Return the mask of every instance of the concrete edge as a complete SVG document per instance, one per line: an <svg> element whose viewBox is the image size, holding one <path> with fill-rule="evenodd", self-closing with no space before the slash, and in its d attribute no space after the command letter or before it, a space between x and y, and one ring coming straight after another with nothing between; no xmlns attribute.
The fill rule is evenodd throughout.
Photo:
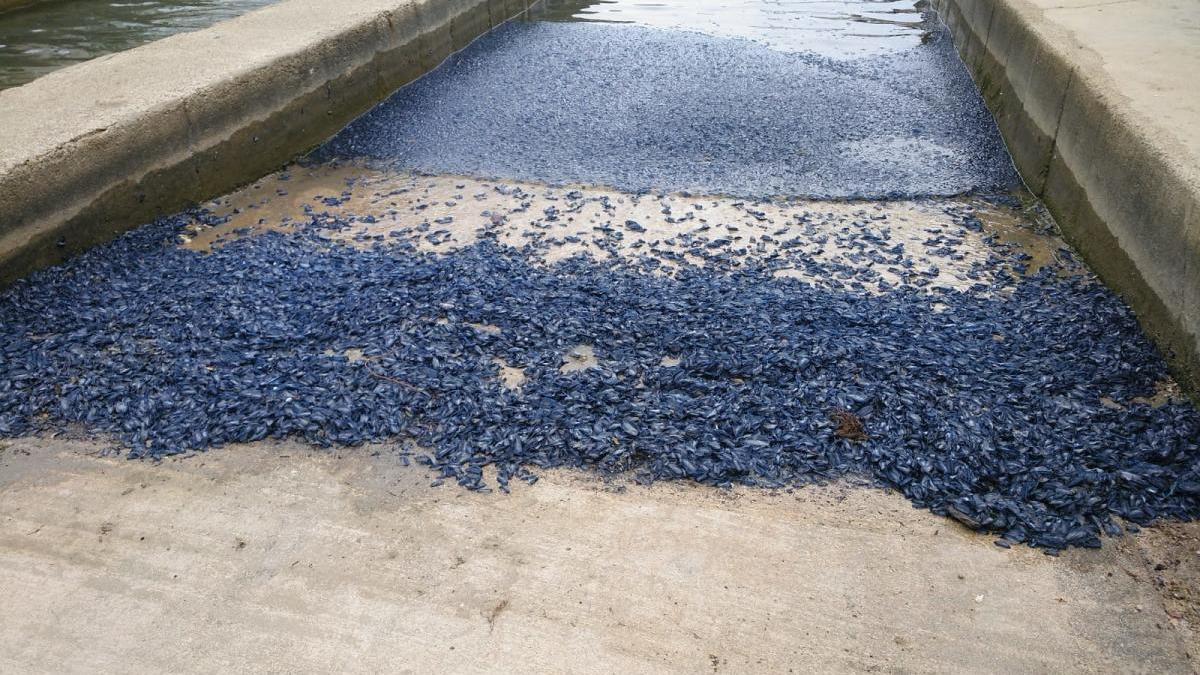
<svg viewBox="0 0 1200 675"><path fill-rule="evenodd" d="M1093 51L1040 17L1040 11L1020 0L933 0L932 5L952 34L959 53L991 111L1028 188L1046 204L1066 237L1103 281L1131 306L1148 335L1155 341L1182 386L1196 398L1200 391L1200 186L1185 163L1137 123L1116 86L1106 78Z"/></svg>
<svg viewBox="0 0 1200 675"><path fill-rule="evenodd" d="M178 35L125 52L83 63L0 93L0 129L8 129L8 147L0 159L0 288L159 217L226 193L271 172L313 148L405 84L419 78L479 36L527 10L528 0L371 0L352 7L358 12L347 19L347 6L315 0L288 0L197 32ZM104 108L109 90L79 102L59 95L63 91L79 92L81 82L113 83L119 112L109 115ZM300 27L288 44L276 49L263 39L282 25ZM174 77L175 66L182 82L164 93L162 77ZM196 76L188 78L189 63L201 63ZM46 101L59 102L62 110L45 110ZM249 58L235 52L251 43ZM160 80L148 76L147 63Z"/></svg>

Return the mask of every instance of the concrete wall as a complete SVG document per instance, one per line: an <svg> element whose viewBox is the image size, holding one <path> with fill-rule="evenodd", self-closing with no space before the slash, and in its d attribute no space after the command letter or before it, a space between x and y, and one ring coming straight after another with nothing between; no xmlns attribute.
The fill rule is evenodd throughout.
<svg viewBox="0 0 1200 675"><path fill-rule="evenodd" d="M103 57L52 73L29 84L0 92L0 287L155 218L220 195L271 172L316 145L400 87L422 75L475 38L526 9L526 0L288 0L198 32L177 35L133 50Z"/></svg>
<svg viewBox="0 0 1200 675"><path fill-rule="evenodd" d="M1107 76L1102 60L1072 33L1042 16L1040 8L1024 0L933 0L933 5L954 36L957 48L987 103L1029 188L1046 203L1066 236L1102 279L1128 302L1168 360L1181 383L1194 394L1200 390L1200 171L1181 143L1173 142L1132 106L1121 85Z"/></svg>

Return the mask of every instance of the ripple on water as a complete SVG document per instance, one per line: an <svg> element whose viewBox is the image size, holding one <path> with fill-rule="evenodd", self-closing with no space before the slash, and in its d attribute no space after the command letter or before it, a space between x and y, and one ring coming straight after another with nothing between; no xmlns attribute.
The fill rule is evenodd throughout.
<svg viewBox="0 0 1200 675"><path fill-rule="evenodd" d="M278 0L145 0L138 2L112 2L108 0L59 0L37 4L18 10L0 13L0 89L19 86L55 70L111 53L123 51L178 33L201 29L272 3Z"/></svg>
<svg viewBox="0 0 1200 675"><path fill-rule="evenodd" d="M530 13L530 19L554 21L583 21L636 24L651 27L687 30L715 36L749 39L782 51L809 52L840 59L881 55L913 47L925 40L933 16L919 8L917 0L778 0L771 2L760 0L661 0L653 3L640 0L542 0Z"/></svg>

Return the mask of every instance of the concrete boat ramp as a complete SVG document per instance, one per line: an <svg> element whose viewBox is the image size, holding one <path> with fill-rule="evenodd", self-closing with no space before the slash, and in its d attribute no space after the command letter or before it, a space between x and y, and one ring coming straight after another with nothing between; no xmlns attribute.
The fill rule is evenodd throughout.
<svg viewBox="0 0 1200 675"><path fill-rule="evenodd" d="M1137 670L1187 673L1192 645L1178 628L1179 600L1164 606L1157 579L1172 591L1194 587L1196 576L1183 576L1197 545L1194 529L1173 525L1111 543L1100 551L1073 550L1056 559L1022 547L1007 550L940 517L914 509L901 496L861 486L832 485L779 493L752 489L721 491L684 483L641 486L623 481L605 482L574 472L552 472L506 496L430 487L424 474L398 467L385 446L329 453L290 443L230 447L193 458L152 463L95 457L91 442L20 441L4 449L0 564L7 610L0 626L6 670L254 671L547 672L797 672L814 671L993 672L998 665L1020 672Z"/></svg>
<svg viewBox="0 0 1200 675"><path fill-rule="evenodd" d="M1006 27L1056 26L1005 0L982 40L973 3L851 3L417 2L370 0L340 11L306 0L287 0L240 18L60 71L0 94L0 139L0 261L0 440L0 672L617 672L1195 672L1200 650L1200 423L1192 381L1188 276L1167 282L1144 263L1167 234L1129 235L1124 207L1095 196L1109 174L1083 161L1067 127L1048 175L1080 177L1073 187L1034 172L1041 100L1000 37ZM38 125L32 112L57 90L87 91L69 115ZM1146 4L1138 13L1169 13L1185 33L1197 18L1189 8ZM1148 153L1167 177L1188 176L1170 153ZM168 88L161 65L199 59ZM1095 209L1066 208L1073 188ZM139 71L156 90L137 98ZM1100 227L1121 245L1094 245Z"/></svg>

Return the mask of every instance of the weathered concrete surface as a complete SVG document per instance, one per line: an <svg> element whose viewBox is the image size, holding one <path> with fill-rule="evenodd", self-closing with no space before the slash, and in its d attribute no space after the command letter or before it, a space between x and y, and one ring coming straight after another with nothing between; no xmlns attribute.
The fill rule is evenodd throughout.
<svg viewBox="0 0 1200 675"><path fill-rule="evenodd" d="M508 496L429 487L423 470L400 467L388 446L345 451L336 456L293 444L255 444L159 464L95 457L96 443L22 439L0 453L0 635L1 671L464 672L839 672L883 669L902 672L1187 672L1196 646L1162 605L1147 558L1170 549L1113 546L1051 558L1024 547L1003 550L947 521L913 509L897 494L835 486L774 493L754 490L720 491L688 484L642 486L608 483L569 472L554 472Z"/></svg>
<svg viewBox="0 0 1200 675"><path fill-rule="evenodd" d="M959 51L974 76L1029 187L1045 201L1071 241L1106 282L1123 294L1173 365L1184 384L1195 393L1200 386L1200 90L1191 85L1200 66L1200 6L1184 0L1142 0L1114 3L1053 0L935 0L934 4L955 37Z"/></svg>
<svg viewBox="0 0 1200 675"><path fill-rule="evenodd" d="M525 0L361 0L351 3L330 3L319 0L289 0L205 30L183 34L56 72L24 86L0 92L0 286L160 215L227 191L267 173L316 144L399 87L421 75L479 35L525 9Z"/></svg>

